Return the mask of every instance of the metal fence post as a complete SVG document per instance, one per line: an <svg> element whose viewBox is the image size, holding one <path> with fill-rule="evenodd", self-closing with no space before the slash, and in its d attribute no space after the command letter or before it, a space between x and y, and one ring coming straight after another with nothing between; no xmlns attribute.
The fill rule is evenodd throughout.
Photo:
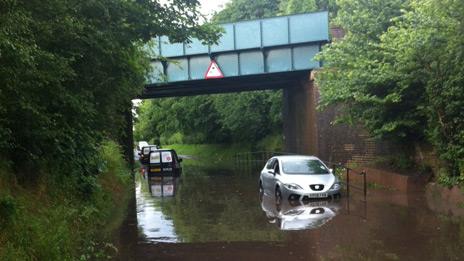
<svg viewBox="0 0 464 261"><path fill-rule="evenodd" d="M349 197L350 193L350 178L349 180L350 169L348 168L346 168L346 186L347 194Z"/></svg>
<svg viewBox="0 0 464 261"><path fill-rule="evenodd" d="M367 194L367 184L366 177L366 173L363 169L362 173L363 175L364 191L363 190L364 194L364 198L366 198Z"/></svg>

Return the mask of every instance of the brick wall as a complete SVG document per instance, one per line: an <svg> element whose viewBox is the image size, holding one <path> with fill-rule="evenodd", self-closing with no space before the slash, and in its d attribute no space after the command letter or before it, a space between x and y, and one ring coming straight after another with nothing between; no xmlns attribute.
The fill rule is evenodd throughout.
<svg viewBox="0 0 464 261"><path fill-rule="evenodd" d="M321 111L317 109L320 97L319 89L314 83L314 74L313 73L306 78L301 79L298 84L285 88L283 97L284 107L283 113L284 125L284 137L285 151L295 153L315 155L325 161L333 163L353 164L359 166L368 165L375 162L379 157L386 156L390 156L401 153L414 154L414 149L401 147L401 144L395 144L385 141L381 141L370 136L368 132L360 125L354 126L350 126L346 124L334 124L336 117L343 111L343 106L331 106ZM418 146L415 150L416 158L416 162L420 163L424 163L430 166L438 166L438 162L434 153L430 146Z"/></svg>
<svg viewBox="0 0 464 261"><path fill-rule="evenodd" d="M349 163L357 165L364 165L374 162L377 156L392 153L392 146L383 142L377 140L369 136L369 133L360 125L354 126L350 126L346 124L334 124L335 118L343 108L342 106L332 106L321 111L317 111L318 146L318 156L325 161L344 164ZM319 97L319 91L316 87L317 97Z"/></svg>

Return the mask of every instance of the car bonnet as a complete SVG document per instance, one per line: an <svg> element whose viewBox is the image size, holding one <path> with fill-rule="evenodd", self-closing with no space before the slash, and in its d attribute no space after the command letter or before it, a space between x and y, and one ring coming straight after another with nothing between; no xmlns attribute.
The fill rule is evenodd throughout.
<svg viewBox="0 0 464 261"><path fill-rule="evenodd" d="M335 181L336 180L334 175L330 173L328 174L282 174L280 178L280 181L286 184L297 184L303 187L310 186L308 185L315 184L322 184L326 186L331 186Z"/></svg>

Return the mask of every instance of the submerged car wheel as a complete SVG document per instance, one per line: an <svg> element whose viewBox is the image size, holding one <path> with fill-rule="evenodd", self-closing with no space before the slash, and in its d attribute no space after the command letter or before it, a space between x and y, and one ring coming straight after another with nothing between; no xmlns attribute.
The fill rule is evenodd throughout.
<svg viewBox="0 0 464 261"><path fill-rule="evenodd" d="M276 187L275 194L276 205L280 205L282 202L282 195L281 191L279 187Z"/></svg>

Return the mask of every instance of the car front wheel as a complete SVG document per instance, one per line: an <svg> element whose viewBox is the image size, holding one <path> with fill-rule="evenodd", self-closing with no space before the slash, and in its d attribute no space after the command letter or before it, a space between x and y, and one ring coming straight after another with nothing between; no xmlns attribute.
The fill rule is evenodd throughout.
<svg viewBox="0 0 464 261"><path fill-rule="evenodd" d="M275 196L276 204L279 205L282 203L282 195L281 191L279 187L276 187L275 194Z"/></svg>

